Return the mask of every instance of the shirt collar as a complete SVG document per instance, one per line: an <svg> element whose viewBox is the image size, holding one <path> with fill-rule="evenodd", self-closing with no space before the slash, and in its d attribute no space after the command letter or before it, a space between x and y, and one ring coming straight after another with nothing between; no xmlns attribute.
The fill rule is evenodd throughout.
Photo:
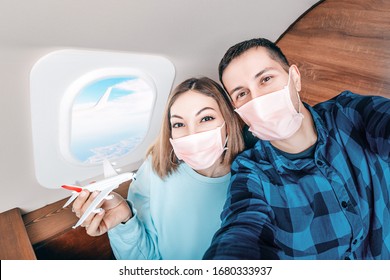
<svg viewBox="0 0 390 280"><path fill-rule="evenodd" d="M282 155L273 147L269 141L259 140L256 144L254 148L260 153L260 158L267 158L277 171L279 173L283 173L285 169L294 170L300 170L302 167L302 165L297 165L291 160ZM318 113L314 108L307 104L303 103L304 105L309 111L313 119L317 133L317 145L316 150L317 150L323 147L329 134L329 133L325 126L323 121Z"/></svg>

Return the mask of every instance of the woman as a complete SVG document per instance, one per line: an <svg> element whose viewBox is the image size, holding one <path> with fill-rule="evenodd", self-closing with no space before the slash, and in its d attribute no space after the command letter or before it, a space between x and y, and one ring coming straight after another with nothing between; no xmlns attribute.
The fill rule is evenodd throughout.
<svg viewBox="0 0 390 280"><path fill-rule="evenodd" d="M169 97L159 137L147 152L148 157L138 170L136 180L131 183L127 201L115 193L113 199L104 202L100 213L91 216L83 223L89 235L94 236L103 234L107 231L114 254L117 259L201 259L220 223L220 213L226 198L227 189L230 179L230 165L236 154L243 150L244 145L242 137L241 126L230 102L219 85L211 79L204 77L199 79L191 78L178 85ZM82 214L96 195L83 192L72 205L78 217Z"/></svg>

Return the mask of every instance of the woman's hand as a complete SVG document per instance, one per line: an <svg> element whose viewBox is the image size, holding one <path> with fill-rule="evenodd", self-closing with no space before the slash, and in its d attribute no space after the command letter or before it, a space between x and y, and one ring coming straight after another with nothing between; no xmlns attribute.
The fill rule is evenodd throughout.
<svg viewBox="0 0 390 280"><path fill-rule="evenodd" d="M83 222L81 226L86 228L87 234L91 236L98 236L102 235L112 228L123 222L127 222L133 215L131 210L128 204L124 198L120 195L112 191L109 195L113 198L103 200L100 205L101 211L97 213L91 213L87 219ZM79 219L99 193L98 191L92 192L91 194L88 190L83 190L76 199L73 204L72 210Z"/></svg>

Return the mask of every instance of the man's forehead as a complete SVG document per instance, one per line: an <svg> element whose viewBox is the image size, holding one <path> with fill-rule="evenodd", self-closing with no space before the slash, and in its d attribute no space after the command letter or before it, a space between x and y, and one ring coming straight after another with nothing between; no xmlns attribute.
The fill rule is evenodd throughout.
<svg viewBox="0 0 390 280"><path fill-rule="evenodd" d="M236 71L234 70L241 71L237 68L241 67L260 68L273 68L277 69L282 67L279 62L272 58L270 54L265 48L261 47L262 48L253 48L249 50L237 57L232 60L226 68L222 76L223 78L227 72Z"/></svg>
<svg viewBox="0 0 390 280"><path fill-rule="evenodd" d="M281 66L279 62L271 58L267 50L258 48L249 50L241 55L232 60L231 62L226 68L222 76L222 80L224 84L227 88L227 90L232 90L232 88L228 88L238 86L237 83L241 82L244 79L251 79L256 78L259 74L274 70L275 71L284 71L283 67Z"/></svg>

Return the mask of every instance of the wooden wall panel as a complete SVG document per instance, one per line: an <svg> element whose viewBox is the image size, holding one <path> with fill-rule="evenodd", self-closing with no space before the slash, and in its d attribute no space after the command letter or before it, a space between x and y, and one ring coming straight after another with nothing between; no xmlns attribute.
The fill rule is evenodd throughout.
<svg viewBox="0 0 390 280"><path fill-rule="evenodd" d="M10 210L0 213L0 260L28 260L37 259L35 254L24 225L22 218L21 213L19 208L15 208Z"/></svg>
<svg viewBox="0 0 390 280"><path fill-rule="evenodd" d="M390 98L390 0L325 0L304 15L281 36L277 43L285 54L291 64L296 64L299 68L302 78L302 87L301 96L303 100L312 105L332 97L344 90L350 90L356 93L365 94L380 95Z"/></svg>

